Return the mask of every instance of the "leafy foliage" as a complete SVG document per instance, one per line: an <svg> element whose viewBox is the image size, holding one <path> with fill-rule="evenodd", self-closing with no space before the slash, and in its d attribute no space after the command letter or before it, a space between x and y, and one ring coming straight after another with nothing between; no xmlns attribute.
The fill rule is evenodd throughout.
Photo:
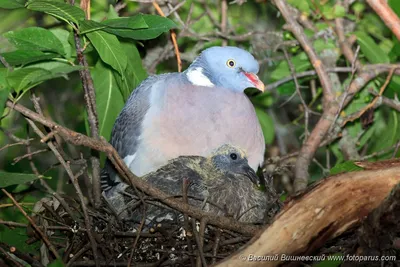
<svg viewBox="0 0 400 267"><path fill-rule="evenodd" d="M27 8L34 11L40 11L46 13L64 21L68 23L72 23L79 24L79 21L84 20L85 16L83 11L79 8L65 3L53 1L37 0L30 0L27 5Z"/></svg>
<svg viewBox="0 0 400 267"><path fill-rule="evenodd" d="M33 181L40 178L47 178L45 177L39 177L33 174L13 173L0 171L0 188L4 188L13 185L23 184L29 182Z"/></svg>

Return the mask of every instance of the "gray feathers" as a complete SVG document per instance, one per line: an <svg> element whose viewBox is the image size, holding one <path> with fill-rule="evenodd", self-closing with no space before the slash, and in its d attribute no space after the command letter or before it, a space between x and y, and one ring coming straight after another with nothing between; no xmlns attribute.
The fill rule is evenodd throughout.
<svg viewBox="0 0 400 267"><path fill-rule="evenodd" d="M193 76L187 76L190 71L152 76L143 81L133 92L115 122L110 141L132 172L138 176L143 176L158 169L172 159L182 156L208 156L214 150L224 144L232 144L243 149L247 154L250 167L256 170L264 158L265 144L263 134L253 106L243 91L247 87L255 86L253 82L247 78L245 71L252 72L258 71L258 64L251 54L238 48L230 47L214 47L203 51L200 59L194 63L188 70L192 70ZM120 181L112 165L107 161L101 177L102 187L106 191L117 185ZM225 63L228 58L234 60L236 65L231 68Z"/></svg>
<svg viewBox="0 0 400 267"><path fill-rule="evenodd" d="M188 192L189 204L200 208L206 199L205 211L218 215L227 216L232 216L243 222L261 222L264 217L266 206L266 197L262 192L255 188L250 178L242 173L241 170L250 168L242 151L238 149L233 150L238 154L237 160L233 160L222 168L218 159L221 156L230 157L232 150L219 150L210 157L206 158L197 156L183 156L173 160L155 172L149 174L144 177L146 181L161 190L172 196L181 197L183 193L183 183L189 183ZM142 219L143 207L138 205L140 202L133 188L121 183L104 194L109 203L122 218L132 220L138 223ZM179 217L178 213L159 203L146 198L146 224L157 222L164 219L171 219Z"/></svg>

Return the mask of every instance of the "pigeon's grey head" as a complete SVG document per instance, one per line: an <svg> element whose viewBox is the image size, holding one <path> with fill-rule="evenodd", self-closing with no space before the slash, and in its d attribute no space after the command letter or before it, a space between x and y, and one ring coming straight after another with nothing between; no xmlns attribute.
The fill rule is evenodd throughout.
<svg viewBox="0 0 400 267"><path fill-rule="evenodd" d="M213 152L211 158L212 163L216 169L224 174L224 176L231 177L234 179L236 178L245 176L249 178L251 182L252 182L258 186L260 185L260 180L253 169L249 166L247 158L245 152L239 148L229 145L225 144L220 147Z"/></svg>
<svg viewBox="0 0 400 267"><path fill-rule="evenodd" d="M201 86L216 86L225 88L242 93L246 88L254 87L263 92L265 87L256 74L259 72L259 64L250 53L240 48L226 46L228 47L212 47L204 50L185 72L189 81L193 84Z"/></svg>

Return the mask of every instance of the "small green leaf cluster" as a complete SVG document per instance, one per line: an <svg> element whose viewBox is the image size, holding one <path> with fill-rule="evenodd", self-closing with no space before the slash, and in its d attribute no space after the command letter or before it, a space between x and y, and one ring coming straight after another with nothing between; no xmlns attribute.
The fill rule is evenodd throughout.
<svg viewBox="0 0 400 267"><path fill-rule="evenodd" d="M95 51L100 59L93 66L89 66L91 72L95 78L96 100L99 119L100 134L108 138L114 121L119 111L132 91L147 75L141 64L141 59L134 41L153 39L175 27L175 23L169 19L154 15L138 14L131 17L120 17L110 14L110 18L101 21L89 20L85 19L84 11L78 7L60 1L40 0L31 0L26 3L22 1L3 1L0 7L9 9L20 8L47 14L64 23L64 27L49 29L38 27L30 27L8 32L3 35L14 46L16 50L0 54L10 66L4 66L0 68L0 114L3 113L4 104L8 97L14 101L18 101L30 89L48 80L62 77L66 78L69 73L83 70L85 67L78 64L75 42L80 42L85 54Z"/></svg>

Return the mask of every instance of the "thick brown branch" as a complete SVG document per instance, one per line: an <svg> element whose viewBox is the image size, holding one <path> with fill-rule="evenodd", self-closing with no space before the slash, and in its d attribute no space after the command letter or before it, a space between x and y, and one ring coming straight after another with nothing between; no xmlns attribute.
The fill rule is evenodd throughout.
<svg viewBox="0 0 400 267"><path fill-rule="evenodd" d="M386 0L367 0L367 2L381 18L389 29L394 33L398 40L400 40L400 20L396 13L391 9Z"/></svg>
<svg viewBox="0 0 400 267"><path fill-rule="evenodd" d="M247 247L243 250L239 251L217 266L247 266L252 265L275 266L279 265L280 261L265 261L251 262L242 258L251 254L259 256L266 255L308 255L323 245L328 240L340 235L345 231L359 223L374 209L379 206L395 185L400 182L400 168L398 161L397 166L378 170L372 170L346 173L331 177L324 180L302 196L289 202L268 228Z"/></svg>
<svg viewBox="0 0 400 267"><path fill-rule="evenodd" d="M374 71L372 70L361 73L350 85L347 92L341 95L339 101L340 105L336 102L331 103L324 111L321 117L309 137L307 141L300 150L296 163L295 173L296 177L294 184L296 191L300 191L307 187L308 181L308 167L315 153L326 135L335 121L342 108L346 106L357 92L362 88L372 79L385 71L379 70Z"/></svg>

